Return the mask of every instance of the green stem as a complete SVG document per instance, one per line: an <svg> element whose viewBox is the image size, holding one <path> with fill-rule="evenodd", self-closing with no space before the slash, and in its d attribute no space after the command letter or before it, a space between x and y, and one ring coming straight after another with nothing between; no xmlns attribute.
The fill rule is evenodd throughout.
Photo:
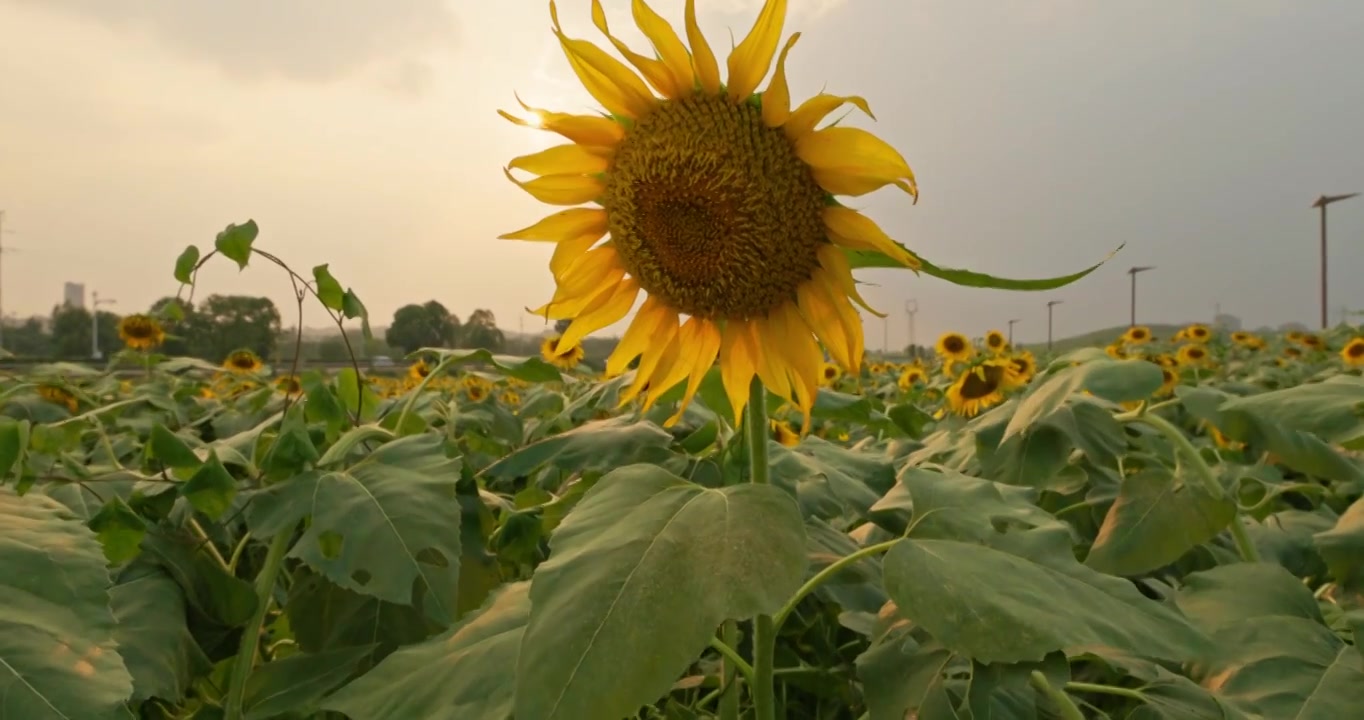
<svg viewBox="0 0 1364 720"><path fill-rule="evenodd" d="M1226 492L1199 452L1180 429L1160 416L1147 413L1136 417L1117 416L1124 421L1136 420L1147 424L1161 432L1175 447L1186 463L1192 468L1207 492L1220 499L1226 497ZM1258 552L1246 531L1239 509L1229 526L1235 544L1241 557L1247 562L1260 562Z"/></svg>
<svg viewBox="0 0 1364 720"><path fill-rule="evenodd" d="M721 686L721 692L719 712L721 720L740 720L740 693L737 679L739 664L727 661L722 671ZM722 636L723 644L728 648L738 647L740 636L737 620L726 620L722 627ZM751 665L749 669L751 679Z"/></svg>
<svg viewBox="0 0 1364 720"><path fill-rule="evenodd" d="M432 380L445 370L452 361L453 355L448 355L431 370L411 392L405 402L394 426L395 435L401 435L405 420L412 410L417 399Z"/></svg>
<svg viewBox="0 0 1364 720"><path fill-rule="evenodd" d="M1116 686L1079 682L1068 682L1065 686L1066 690L1078 693L1103 694L1128 698L1146 702L1147 698L1138 690Z"/></svg>
<svg viewBox="0 0 1364 720"><path fill-rule="evenodd" d="M1060 717L1064 720L1085 720L1084 715L1065 692L1057 689L1050 684L1043 673L1039 671L1032 671L1030 677L1031 684L1050 699L1057 707Z"/></svg>
<svg viewBox="0 0 1364 720"><path fill-rule="evenodd" d="M774 617L774 626L779 629L801 600L846 567L863 559L888 551L895 545L900 542L899 538L863 548L832 563L814 576L801 586Z"/></svg>
<svg viewBox="0 0 1364 720"><path fill-rule="evenodd" d="M751 682L754 672L753 667L741 658L733 647L719 638L712 638L710 642L710 647L718 652L742 675Z"/></svg>
<svg viewBox="0 0 1364 720"><path fill-rule="evenodd" d="M754 620L753 643L753 674L750 680L754 711L754 720L776 720L774 674L776 628L771 615L758 615ZM750 481L755 484L765 484L769 483L767 393L760 378L756 376L751 380L747 410L747 447L750 463Z"/></svg>
<svg viewBox="0 0 1364 720"><path fill-rule="evenodd" d="M228 694L226 700L225 720L242 720L244 696L246 681L254 666L263 623L271 602L274 588L293 534L293 527L279 533L271 540L263 566L256 578L255 586L257 602L256 610L244 630L237 653L232 664Z"/></svg>

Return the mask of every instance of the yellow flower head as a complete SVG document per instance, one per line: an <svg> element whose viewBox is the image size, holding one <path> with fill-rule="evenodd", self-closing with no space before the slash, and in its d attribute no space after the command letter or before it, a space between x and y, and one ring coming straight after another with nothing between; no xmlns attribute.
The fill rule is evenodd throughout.
<svg viewBox="0 0 1364 720"><path fill-rule="evenodd" d="M74 394L63 388L55 385L45 384L40 384L37 388L38 395L48 402L66 407L70 413L75 414L78 409L78 401Z"/></svg>
<svg viewBox="0 0 1364 720"><path fill-rule="evenodd" d="M1181 331L1185 340L1195 343L1207 343L1211 338L1212 334L1210 328L1205 325L1196 323L1188 326Z"/></svg>
<svg viewBox="0 0 1364 720"><path fill-rule="evenodd" d="M275 383L276 390L288 396L295 396L302 393L302 387L299 380L296 376L290 375L278 378Z"/></svg>
<svg viewBox="0 0 1364 720"><path fill-rule="evenodd" d="M961 361L969 359L973 355L974 350L969 340L962 333L949 332L942 335L935 344L935 350L945 363L951 361Z"/></svg>
<svg viewBox="0 0 1364 720"><path fill-rule="evenodd" d="M156 319L144 314L134 314L122 318L118 325L119 336L127 347L134 350L150 350L162 344L165 338L164 330Z"/></svg>
<svg viewBox="0 0 1364 720"><path fill-rule="evenodd" d="M1180 347L1177 352L1177 360L1179 365L1186 366L1202 366L1207 364L1209 360L1209 355L1207 349L1201 344L1197 342L1191 342Z"/></svg>
<svg viewBox="0 0 1364 720"><path fill-rule="evenodd" d="M499 397L499 402L502 404L512 408L519 406L521 402L521 397L516 391L510 390L505 390Z"/></svg>
<svg viewBox="0 0 1364 720"><path fill-rule="evenodd" d="M833 195L861 196L890 184L918 197L913 175L902 155L867 131L842 125L817 127L833 111L847 104L869 111L862 98L819 94L793 109L785 72L786 57L799 35L792 35L779 50L787 2L766 0L754 26L728 54L728 81L722 85L718 61L696 22L694 0L686 2L686 42L642 0L633 1L633 17L657 56L637 55L611 33L601 4L592 2L594 24L639 73L588 41L565 36L551 1L554 34L580 81L610 115L572 115L524 107L533 120L502 113L509 121L561 134L571 142L510 160L507 177L539 200L558 206L596 205L563 210L503 238L555 242L550 268L557 287L551 302L533 312L549 319L573 319L559 342L569 345L626 317L642 292L646 297L606 365L607 376L620 375L638 358L635 381L621 395L626 402L643 393L646 409L675 384L687 383L675 423L718 357L722 383L738 420L755 374L779 397L793 398L808 423L820 379L821 344L845 371L860 370L864 352L863 328L853 302L866 306L854 286L847 251L877 251L902 266L917 269L920 261L868 218L832 200ZM765 90L756 94L775 57L776 64ZM512 168L538 176L528 181L515 178Z"/></svg>
<svg viewBox="0 0 1364 720"><path fill-rule="evenodd" d="M1162 366L1162 383L1160 387L1154 394L1155 396L1162 397L1168 396L1172 394L1180 379L1179 374L1172 368Z"/></svg>
<svg viewBox="0 0 1364 720"><path fill-rule="evenodd" d="M1344 346L1340 352L1340 356L1344 363L1352 367L1357 367L1364 366L1364 337L1355 337Z"/></svg>
<svg viewBox="0 0 1364 720"><path fill-rule="evenodd" d="M781 421L770 421L772 435L772 439L787 447L794 447L800 443L801 437L799 433L792 429L790 425Z"/></svg>
<svg viewBox="0 0 1364 720"><path fill-rule="evenodd" d="M821 384L825 386L833 386L841 377L842 373L840 368L835 364L825 362L821 368Z"/></svg>
<svg viewBox="0 0 1364 720"><path fill-rule="evenodd" d="M1303 334L1298 341L1301 344L1305 347L1312 350L1319 351L1325 349L1325 342L1319 335L1313 334Z"/></svg>
<svg viewBox="0 0 1364 720"><path fill-rule="evenodd" d="M1110 357L1117 359L1122 359L1127 357L1127 353L1121 344L1115 343L1106 346L1105 351Z"/></svg>
<svg viewBox="0 0 1364 720"><path fill-rule="evenodd" d="M898 385L902 391L908 391L927 382L927 376L924 370L920 368L911 366L903 371L898 380Z"/></svg>
<svg viewBox="0 0 1364 720"><path fill-rule="evenodd" d="M242 349L230 353L223 363L223 367L234 372L245 373L254 373L260 371L263 366L262 359L249 349Z"/></svg>
<svg viewBox="0 0 1364 720"><path fill-rule="evenodd" d="M1004 392L1017 386L1022 383L1008 360L989 360L966 370L948 389L946 395L949 406L954 413L968 417L973 417L983 410L1004 401Z"/></svg>
<svg viewBox="0 0 1364 720"><path fill-rule="evenodd" d="M1031 351L1025 350L1010 357L1009 360L1013 367L1015 375L1024 383L1030 381L1035 374L1037 369L1035 357Z"/></svg>
<svg viewBox="0 0 1364 720"><path fill-rule="evenodd" d="M1152 340L1151 332L1148 327L1138 325L1129 327L1122 336L1121 341L1130 344L1137 345L1146 343Z"/></svg>
<svg viewBox="0 0 1364 720"><path fill-rule="evenodd" d="M479 383L477 384L466 384L465 389L466 397L472 402L478 402L487 397L488 391L488 387L484 384Z"/></svg>
<svg viewBox="0 0 1364 720"><path fill-rule="evenodd" d="M547 362L562 369L571 369L579 364L583 359L585 352L581 344L563 345L559 336L546 337L541 343L540 350L542 358Z"/></svg>
<svg viewBox="0 0 1364 720"><path fill-rule="evenodd" d="M996 355L1004 352L1008 343L1005 334L998 330L989 330L984 337L984 343L987 349Z"/></svg>

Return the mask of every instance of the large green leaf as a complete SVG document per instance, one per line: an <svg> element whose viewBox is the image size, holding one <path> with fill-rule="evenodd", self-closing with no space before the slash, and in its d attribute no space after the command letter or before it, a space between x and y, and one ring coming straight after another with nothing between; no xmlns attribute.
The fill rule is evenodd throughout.
<svg viewBox="0 0 1364 720"><path fill-rule="evenodd" d="M0 618L0 715L7 719L44 720L123 718L122 702L133 694L132 679L117 649L114 617L109 606L110 580L102 550L93 533L63 505L44 495L19 496L0 486Z"/></svg>
<svg viewBox="0 0 1364 720"><path fill-rule="evenodd" d="M1142 596L1128 581L1096 573L1073 560L1066 530L1052 527L1007 535L1011 542L996 547L949 540L901 540L883 560L887 590L904 616L924 628L949 648L981 662L1041 661L1051 651L1086 646L1106 646L1156 658L1183 660L1196 658L1207 649L1207 639L1173 609ZM1056 612L1057 600L1065 598L1066 612Z"/></svg>
<svg viewBox="0 0 1364 720"><path fill-rule="evenodd" d="M185 695L194 679L211 668L211 663L190 632L186 622L186 603L184 594L178 584L161 569L149 563L142 563L125 570L111 591L110 604L118 626L115 633L120 653L132 677L135 699L142 700L154 697L178 703Z"/></svg>
<svg viewBox="0 0 1364 720"><path fill-rule="evenodd" d="M1236 505L1229 497L1212 495L1196 478L1188 477L1189 471L1181 467L1178 474L1163 466L1151 465L1123 479L1118 497L1109 510L1084 564L1101 572L1125 576L1141 575L1173 562L1193 548L1214 538L1227 528L1237 515Z"/></svg>
<svg viewBox="0 0 1364 720"><path fill-rule="evenodd" d="M370 661L381 658L401 646L419 642L442 629L427 619L419 601L416 607L386 602L342 588L301 564L294 574L284 608L290 627L301 649L309 653L321 653L346 648L379 646L370 653Z"/></svg>
<svg viewBox="0 0 1364 720"><path fill-rule="evenodd" d="M1179 607L1192 621L1208 630L1227 623L1247 623L1271 616L1297 617L1318 622L1324 622L1316 600L1309 589L1280 566L1267 563L1249 563L1241 562L1187 575L1176 599Z"/></svg>
<svg viewBox="0 0 1364 720"><path fill-rule="evenodd" d="M584 424L566 432L543 439L512 452L483 470L483 474L490 477L524 477L547 463L569 472L606 471L636 462L658 462L668 455L667 447L674 441L671 434L652 423L634 422L623 416Z"/></svg>
<svg viewBox="0 0 1364 720"><path fill-rule="evenodd" d="M1125 246L1121 245L1100 262L1081 271L1060 277L1024 280L1000 278L969 270L942 268L919 256L923 272L958 285L974 287L1010 290L1031 291L1054 289L1070 284L1088 275L1105 263ZM890 268L905 269L902 264L879 252L860 250L844 250L851 268Z"/></svg>
<svg viewBox="0 0 1364 720"><path fill-rule="evenodd" d="M366 645L322 652L318 654L298 654L264 664L254 669L247 679L243 704L245 720L267 720L289 713L314 714L324 695L344 683L356 669L357 665L366 659L375 645Z"/></svg>
<svg viewBox="0 0 1364 720"><path fill-rule="evenodd" d="M1032 386L1021 399L1000 441L1005 442L1056 412L1070 397L1084 389L1096 396L1114 402L1138 401L1149 397L1162 385L1163 377L1160 367L1144 360L1116 360L1103 358L1092 360L1055 372Z"/></svg>
<svg viewBox="0 0 1364 720"><path fill-rule="evenodd" d="M1364 497L1355 501L1340 517L1332 529L1317 533L1314 537L1315 545L1336 579L1342 586L1358 590L1364 590Z"/></svg>
<svg viewBox="0 0 1364 720"><path fill-rule="evenodd" d="M382 446L344 471L311 471L256 493L246 513L252 534L263 539L292 530L304 517L311 518L306 530L288 555L302 560L340 586L393 603L410 604L413 600L413 583L420 578L425 588L425 608L435 621L447 623L454 619L454 603L460 555L459 531L460 509L455 499L455 486L459 476L459 460L445 457L443 436L431 434L405 437Z"/></svg>
<svg viewBox="0 0 1364 720"><path fill-rule="evenodd" d="M746 484L715 490L692 484L655 466L635 465L606 474L559 526L551 540L551 557L534 572L530 592L532 610L519 653L516 716L521 720L596 717L622 717L663 695L703 650L722 620L775 612L801 583L806 565L804 527L794 499L776 486Z"/></svg>
<svg viewBox="0 0 1364 720"><path fill-rule="evenodd" d="M557 368L538 357L523 357L496 355L487 349L467 350L456 350L430 347L417 350L413 355L435 354L441 363L447 363L451 367L467 364L480 364L489 366L501 374L530 382L556 382L562 380L562 376Z"/></svg>
<svg viewBox="0 0 1364 720"><path fill-rule="evenodd" d="M1033 504L1039 493L1034 489L1009 486L942 468L906 466L899 476L899 486L880 500L872 509L878 511L901 510L913 513L908 525L914 538L930 539L983 540L997 533L995 524L1034 527L1057 523L1055 518Z"/></svg>
<svg viewBox="0 0 1364 720"><path fill-rule="evenodd" d="M789 448L773 443L769 449L772 481L793 491L798 498L804 515L828 518L843 516L864 517L878 498L876 487L892 483L894 475L890 463L881 458L849 450L813 437L805 439L798 448Z"/></svg>
<svg viewBox="0 0 1364 720"><path fill-rule="evenodd" d="M328 698L323 707L357 718L403 718L407 720L443 720L450 717L471 720L504 720L512 716L516 667L519 647L530 611L529 582L505 586L494 593L485 607L462 619L458 625L427 641L400 649L367 673Z"/></svg>
<svg viewBox="0 0 1364 720"><path fill-rule="evenodd" d="M1340 376L1329 381L1229 400L1218 409L1223 425L1219 429L1233 440L1250 443L1275 454L1283 465L1307 474L1364 487L1364 472L1357 463L1345 458L1332 447L1332 443L1357 443L1364 423L1356 414L1355 406L1364 401L1364 387L1359 378Z"/></svg>

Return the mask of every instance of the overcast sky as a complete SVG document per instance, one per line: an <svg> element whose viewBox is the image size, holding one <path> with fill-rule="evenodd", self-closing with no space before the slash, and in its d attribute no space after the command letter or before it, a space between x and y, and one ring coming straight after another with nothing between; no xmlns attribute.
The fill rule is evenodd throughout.
<svg viewBox="0 0 1364 720"><path fill-rule="evenodd" d="M381 325L402 304L437 298L462 317L478 306L492 308L504 328L534 330L540 321L523 312L550 299L547 245L495 239L549 212L502 177L507 159L553 144L553 136L512 126L494 111L515 108L514 91L533 106L582 112L592 109L553 39L545 0L402 0L0 0L0 210L6 210L3 298L6 315L46 314L60 299L64 280L83 282L130 312L176 290L169 268L187 242L208 246L224 225L254 217L263 229L259 243L304 271L323 261L364 299ZM1045 301L1056 298L1058 337L1127 322L1127 266L1158 265L1139 280L1138 319L1151 322L1210 319L1216 304L1251 325L1317 321L1317 194L1364 190L1364 7L1360 0L1033 0L793 0L787 29L804 33L787 66L794 98L827 91L866 96L879 121L858 121L899 147L918 175L923 199L914 207L901 192L884 190L856 202L900 241L941 265L1026 277L1068 273L1097 261L1122 242L1128 247L1092 277L1054 293L1010 293L967 289L908 273L866 272L867 298L891 316L867 325L869 349L906 341L905 300L917 299L920 343L950 328L978 335L1015 317L1021 342L1046 338ZM1364 308L1364 198L1332 207L1332 311ZM223 262L201 277L201 292L269 294L292 324L288 279L264 265L240 273ZM746 32L762 0L698 0L701 22L718 51ZM595 39L587 0L560 0L560 14L570 35ZM634 43L628 0L604 0L615 32ZM652 0L655 10L680 21L683 0Z"/></svg>

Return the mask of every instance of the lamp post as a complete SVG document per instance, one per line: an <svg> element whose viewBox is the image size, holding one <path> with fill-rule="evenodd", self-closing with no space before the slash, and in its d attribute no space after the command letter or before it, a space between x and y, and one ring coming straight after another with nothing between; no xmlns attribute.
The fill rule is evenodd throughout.
<svg viewBox="0 0 1364 720"><path fill-rule="evenodd" d="M908 322L908 351L911 359L917 358L917 353L915 333L915 315L918 309L917 299L910 299L905 301L905 310L907 314Z"/></svg>
<svg viewBox="0 0 1364 720"><path fill-rule="evenodd" d="M1321 326L1323 330L1328 329L1328 264L1327 241L1327 205L1358 196L1361 193L1349 193L1335 196L1321 195L1311 206L1320 209L1320 244L1321 266L1320 302Z"/></svg>
<svg viewBox="0 0 1364 720"><path fill-rule="evenodd" d="M1136 278L1139 273L1154 269L1154 266L1134 266L1128 270L1131 280L1130 322L1130 326L1136 326L1135 314L1136 292Z"/></svg>
<svg viewBox="0 0 1364 720"><path fill-rule="evenodd" d="M100 298L98 292L92 292L91 314L92 320L92 358L99 361L102 357L102 353L99 347L99 332L98 314L100 305L111 305L117 302L114 298Z"/></svg>
<svg viewBox="0 0 1364 720"><path fill-rule="evenodd" d="M1013 342L1013 328L1015 324L1021 321L1020 319L1011 319L1007 321L1008 323L1008 343L1012 348Z"/></svg>
<svg viewBox="0 0 1364 720"><path fill-rule="evenodd" d="M1047 344L1047 349L1049 353L1052 351L1053 337L1053 309L1055 305L1061 304L1065 301L1059 300L1053 300L1046 303L1048 317Z"/></svg>

